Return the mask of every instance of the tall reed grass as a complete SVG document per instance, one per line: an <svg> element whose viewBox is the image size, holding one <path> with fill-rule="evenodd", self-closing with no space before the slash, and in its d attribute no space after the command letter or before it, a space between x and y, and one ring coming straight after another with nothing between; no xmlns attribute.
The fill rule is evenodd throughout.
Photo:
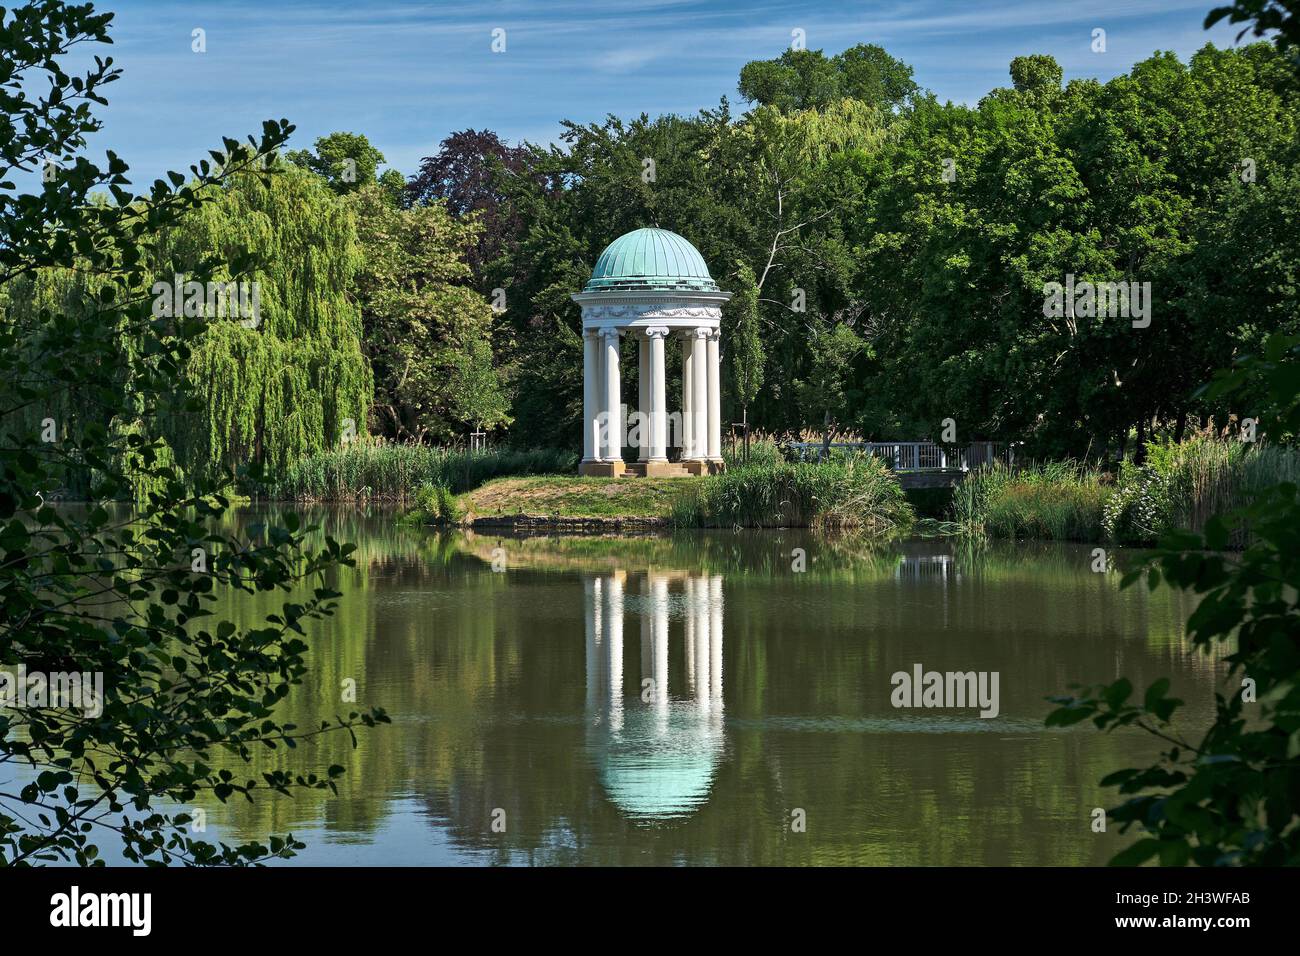
<svg viewBox="0 0 1300 956"><path fill-rule="evenodd" d="M1000 462L971 472L953 491L952 513L953 521L967 531L1005 538L1031 538L1070 541L1098 541L1102 538L1104 508L1110 493L1101 473L1073 461L1062 461L1021 469L1010 469Z"/></svg>
<svg viewBox="0 0 1300 956"><path fill-rule="evenodd" d="M1068 460L1014 471L998 465L970 473L953 492L952 519L965 530L997 537L1150 544L1172 529L1202 532L1208 519L1249 503L1262 490L1287 480L1300 484L1300 449L1220 440L1211 436L1198 436L1181 443L1148 444L1145 465L1123 464L1116 482L1099 472ZM1245 546L1250 529L1236 528L1230 541L1235 548Z"/></svg>
<svg viewBox="0 0 1300 956"><path fill-rule="evenodd" d="M270 497L283 500L326 501L361 500L409 500L423 486L444 487L454 494L470 490L495 477L541 474L576 474L577 456L573 452L550 449L469 451L414 445L357 443L300 460L270 492Z"/></svg>
<svg viewBox="0 0 1300 956"><path fill-rule="evenodd" d="M1300 483L1300 450L1283 446L1222 440L1208 435L1199 435L1181 443L1153 443L1147 446L1147 464L1141 467L1126 465L1121 471L1117 492L1107 509L1107 531L1113 539L1128 543L1151 543L1168 530L1178 529L1202 533L1209 519L1250 503L1262 490L1284 482ZM1237 548L1247 544L1249 529L1235 528L1230 542Z"/></svg>
<svg viewBox="0 0 1300 956"><path fill-rule="evenodd" d="M748 468L777 464L785 459L775 439L764 437L762 438L752 438L750 443ZM734 445L724 449L724 460L728 469L745 468L743 442L737 441Z"/></svg>
<svg viewBox="0 0 1300 956"><path fill-rule="evenodd" d="M895 476L878 459L863 457L848 461L825 463L788 463L780 460L731 469L701 484L695 492L678 500L672 514L673 522L680 527L806 527L827 530L860 530L879 533L909 528L916 517Z"/></svg>

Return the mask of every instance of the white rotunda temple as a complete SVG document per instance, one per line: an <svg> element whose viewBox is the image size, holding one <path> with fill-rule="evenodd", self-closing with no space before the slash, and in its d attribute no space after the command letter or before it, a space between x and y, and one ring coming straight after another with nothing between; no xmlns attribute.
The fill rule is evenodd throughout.
<svg viewBox="0 0 1300 956"><path fill-rule="evenodd" d="M732 295L717 288L699 251L684 238L668 230L641 227L618 238L603 251L584 290L571 298L582 306L584 345L584 450L579 474L616 477L626 474L658 476L714 473L721 470L720 335L721 307ZM629 415L622 399L620 368L620 336L633 336L639 345L639 392L636 413ZM683 377L680 412L668 412L665 371L665 343L670 336L681 341ZM624 463L625 443L636 450L636 462Z"/></svg>

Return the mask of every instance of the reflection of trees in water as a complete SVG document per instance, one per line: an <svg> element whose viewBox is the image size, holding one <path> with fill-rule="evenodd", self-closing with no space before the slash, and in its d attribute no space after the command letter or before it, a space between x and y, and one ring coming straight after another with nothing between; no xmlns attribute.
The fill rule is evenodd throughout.
<svg viewBox="0 0 1300 956"><path fill-rule="evenodd" d="M344 570L339 614L312 633L311 672L283 706L302 727L346 709L338 690L346 676L358 680L358 704L388 707L396 723L362 735L356 751L342 738L325 738L293 753L260 753L252 770L344 764L339 799L259 799L253 806L213 807L210 821L232 826L239 836L323 824L328 839L363 843L401 800L451 836L452 843L487 859L609 863L1104 862L1115 845L1086 832L1087 810L1108 800L1094 782L1115 766L1131 765L1137 737L1007 732L921 735L854 731L852 716L898 716L888 709L888 673L917 659L927 666L1001 669L1005 713L1037 720L1048 705L1041 699L1074 679L1100 679L1122 669L1138 680L1173 674L1178 696L1207 697L1207 662L1193 662L1180 652L1183 611L1179 595L1116 588L1115 575L1091 574L1089 548L998 543L967 556L954 541L898 542L884 547L824 542L801 533L699 536L695 565L689 540L444 538L421 529L393 529L386 518L326 529L339 539L359 542L357 570ZM622 630L622 693L610 696L613 620ZM948 557L947 578L898 572L908 561ZM244 621L278 611L282 598L229 606ZM790 571L791 548L806 547L810 559L806 575ZM789 833L789 810L808 810L809 832ZM508 832L494 835L488 827L495 807L507 810ZM498 574L489 565L494 547L503 547L510 571ZM599 619L602 641L593 650L589 626ZM623 613L610 613L616 581ZM641 681L649 677L653 693L643 701ZM590 697L592 674L607 681Z"/></svg>

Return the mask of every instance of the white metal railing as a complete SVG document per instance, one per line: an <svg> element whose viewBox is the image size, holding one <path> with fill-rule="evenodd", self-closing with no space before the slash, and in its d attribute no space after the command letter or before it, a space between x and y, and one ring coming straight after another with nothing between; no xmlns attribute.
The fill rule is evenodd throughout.
<svg viewBox="0 0 1300 956"><path fill-rule="evenodd" d="M1014 452L1010 445L988 441L973 442L964 447L951 447L927 441L915 442L838 442L825 446L819 442L792 443L789 447L796 451L801 461L820 457L823 448L846 449L870 454L881 459L895 471L952 470L965 471L999 461L1010 468L1014 463Z"/></svg>

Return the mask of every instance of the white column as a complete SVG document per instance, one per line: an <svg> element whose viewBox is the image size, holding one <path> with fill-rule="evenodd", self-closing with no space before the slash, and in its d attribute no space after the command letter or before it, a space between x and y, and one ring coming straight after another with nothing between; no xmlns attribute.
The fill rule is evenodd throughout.
<svg viewBox="0 0 1300 956"><path fill-rule="evenodd" d="M720 330L714 328L707 339L707 386L708 398L707 421L707 457L713 461L721 461L720 380Z"/></svg>
<svg viewBox="0 0 1300 956"><path fill-rule="evenodd" d="M598 416L601 404L600 394L601 386L601 343L597 330L588 328L584 333L584 410L583 419L584 441L583 462L598 461L602 453L598 441Z"/></svg>
<svg viewBox="0 0 1300 956"><path fill-rule="evenodd" d="M709 366L707 350L707 340L710 329L700 328L693 331L694 338L692 367L693 379L692 391L693 411L691 434L693 446L692 458L703 459L708 458L708 434Z"/></svg>
<svg viewBox="0 0 1300 956"><path fill-rule="evenodd" d="M651 436L649 388L649 339L644 331L636 332L638 343L638 404L637 408L639 424L638 433L639 439L638 443L639 449L638 460L645 461L650 457L652 441Z"/></svg>
<svg viewBox="0 0 1300 956"><path fill-rule="evenodd" d="M681 460L693 458L692 447L692 409L694 405L692 391L695 385L694 361L695 349L695 339L689 336L681 336Z"/></svg>
<svg viewBox="0 0 1300 956"><path fill-rule="evenodd" d="M603 460L611 462L620 462L622 435L620 374L619 335L618 329L605 329L603 333L605 345L604 349L605 381L602 409L605 415L606 431L606 441L603 451Z"/></svg>
<svg viewBox="0 0 1300 956"><path fill-rule="evenodd" d="M650 417L650 447L648 461L666 461L667 415L665 368L665 340L669 330L665 326L646 329L649 353L647 392Z"/></svg>

